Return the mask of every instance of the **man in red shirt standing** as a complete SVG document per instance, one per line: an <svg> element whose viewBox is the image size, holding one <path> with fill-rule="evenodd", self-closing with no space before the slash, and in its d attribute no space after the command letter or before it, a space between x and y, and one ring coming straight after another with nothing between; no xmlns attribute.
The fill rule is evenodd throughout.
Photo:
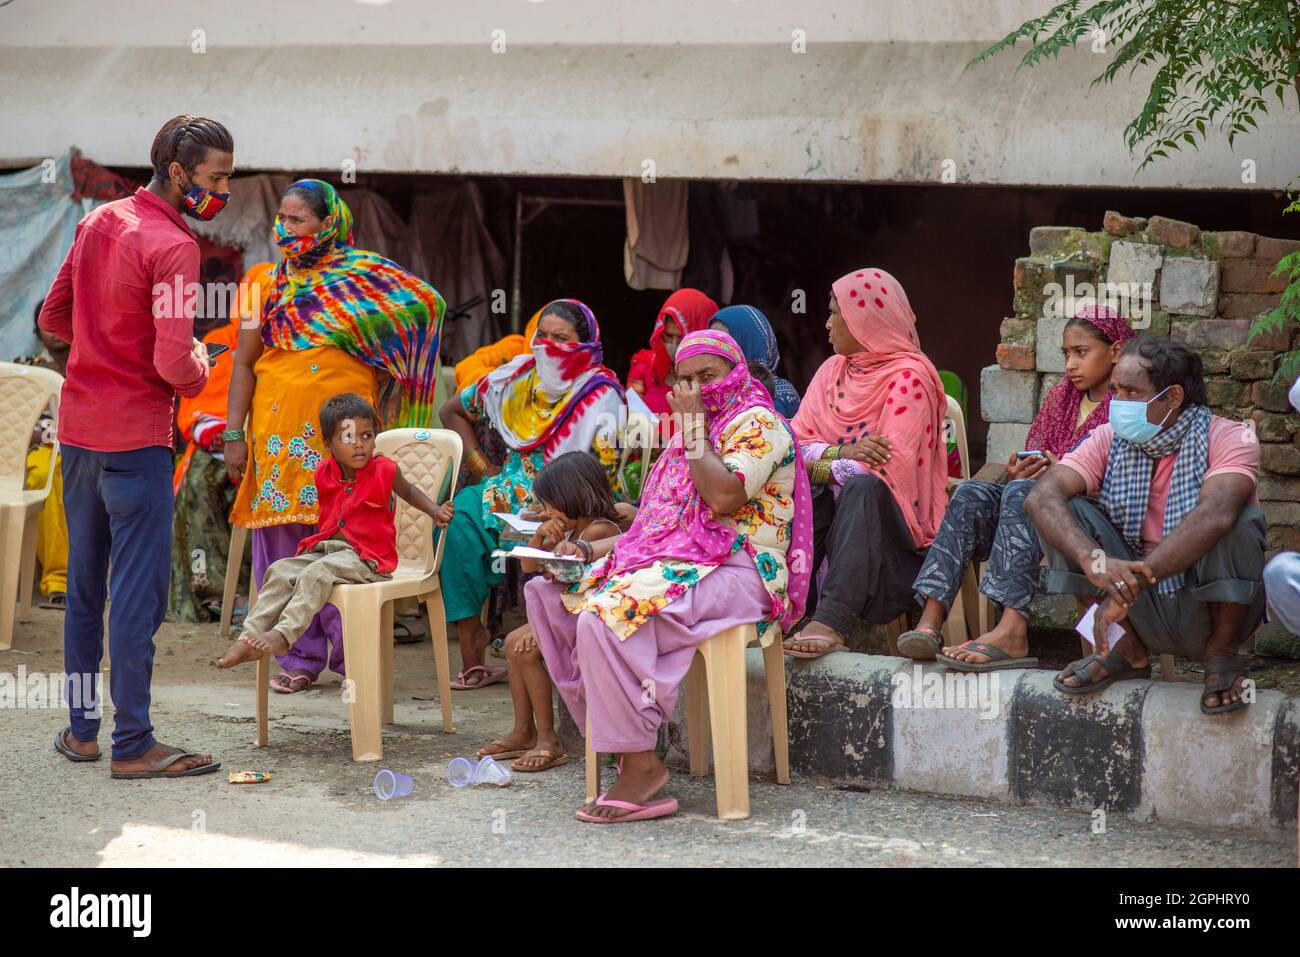
<svg viewBox="0 0 1300 957"><path fill-rule="evenodd" d="M109 593L110 691L115 709L111 777L175 777L208 773L220 767L210 755L190 753L155 740L149 714L155 633L163 618L167 599L174 500L172 490L172 419L176 393L192 398L205 388L209 366L205 348L192 336L201 260L197 241L181 215L210 220L226 204L228 180L233 173L233 141L227 129L215 120L185 115L170 119L156 135L151 151L152 181L128 198L106 204L85 216L41 311L39 328L71 345L58 425L69 542L68 588L64 640L71 725L55 738L55 748L71 761L99 760L99 678L104 640L103 612Z"/></svg>

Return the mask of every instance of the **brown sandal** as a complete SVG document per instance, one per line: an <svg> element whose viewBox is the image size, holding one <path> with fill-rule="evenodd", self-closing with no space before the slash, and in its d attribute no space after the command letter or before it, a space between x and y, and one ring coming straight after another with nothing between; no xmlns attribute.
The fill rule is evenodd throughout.
<svg viewBox="0 0 1300 957"><path fill-rule="evenodd" d="M278 693L285 694L299 693L306 690L312 686L316 679L309 675L291 675L286 672L282 672L271 679L270 687ZM296 686L296 682L306 682L300 687Z"/></svg>

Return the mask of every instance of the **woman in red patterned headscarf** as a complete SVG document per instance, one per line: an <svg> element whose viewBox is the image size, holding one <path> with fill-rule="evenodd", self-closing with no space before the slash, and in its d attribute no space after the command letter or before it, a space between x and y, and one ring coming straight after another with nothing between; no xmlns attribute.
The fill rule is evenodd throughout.
<svg viewBox="0 0 1300 957"><path fill-rule="evenodd" d="M668 414L670 410L667 398L673 383L673 362L677 347L686 334L706 328L711 318L718 310L717 304L705 294L693 288L682 288L672 293L665 302L658 315L650 340L650 349L639 351L633 356L628 378L628 387L641 395L649 409L655 413Z"/></svg>

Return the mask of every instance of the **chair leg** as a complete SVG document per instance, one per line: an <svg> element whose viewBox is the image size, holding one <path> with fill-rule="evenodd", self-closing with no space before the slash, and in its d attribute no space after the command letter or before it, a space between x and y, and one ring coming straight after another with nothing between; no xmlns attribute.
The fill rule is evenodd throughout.
<svg viewBox="0 0 1300 957"><path fill-rule="evenodd" d="M31 601L35 580L36 552L36 540L39 523L39 511L35 513L18 513L23 522L21 561L19 581L17 621L25 623L31 622Z"/></svg>
<svg viewBox="0 0 1300 957"><path fill-rule="evenodd" d="M225 639L230 636L234 602L239 577L241 572L244 552L248 531L244 526L232 525L221 609L221 615L218 634ZM252 604L250 595L250 610Z"/></svg>
<svg viewBox="0 0 1300 957"><path fill-rule="evenodd" d="M704 777L709 773L710 715L708 696L708 679L702 654L697 652L693 657L686 679L688 746L690 777Z"/></svg>
<svg viewBox="0 0 1300 957"><path fill-rule="evenodd" d="M442 713L443 728L444 732L454 732L450 678L449 650L443 598L440 587L423 597L435 661L436 678Z"/></svg>
<svg viewBox="0 0 1300 957"><path fill-rule="evenodd" d="M718 817L724 820L743 820L749 817L746 682L744 650L749 636L749 627L738 626L713 637L699 646L706 668L713 751Z"/></svg>
<svg viewBox="0 0 1300 957"><path fill-rule="evenodd" d="M20 563L19 559L23 535L23 512L16 508L0 508L0 555L3 559L0 563L0 650L6 650L12 647Z"/></svg>
<svg viewBox="0 0 1300 957"><path fill-rule="evenodd" d="M264 747L269 744L268 721L268 705L270 672L272 657L268 654L259 659L256 663L256 730L254 744L258 747Z"/></svg>
<svg viewBox="0 0 1300 957"><path fill-rule="evenodd" d="M380 690L382 665L380 648L382 641L375 633L375 624L380 621L381 609L378 598L361 592L353 594L339 610L341 614L347 679L351 684L349 711L353 757L354 761L372 761L382 759L382 694Z"/></svg>
<svg viewBox="0 0 1300 957"><path fill-rule="evenodd" d="M770 718L772 725L775 769L777 784L789 785L790 775L785 660L779 635L763 650L764 663L768 692Z"/></svg>
<svg viewBox="0 0 1300 957"><path fill-rule="evenodd" d="M599 795L600 777L599 756L593 749L591 742L591 729L589 715L586 722L584 742L586 798L587 803L594 802Z"/></svg>
<svg viewBox="0 0 1300 957"><path fill-rule="evenodd" d="M392 724L394 720L394 694L395 672L394 666L395 646L393 638L393 625L395 606L393 600L383 603L381 614L381 623L379 647L380 655L380 688L382 720L384 724Z"/></svg>
<svg viewBox="0 0 1300 957"><path fill-rule="evenodd" d="M1175 664L1175 656L1163 653L1160 657L1160 661L1162 680L1167 681L1175 681L1175 676L1174 672Z"/></svg>
<svg viewBox="0 0 1300 957"><path fill-rule="evenodd" d="M964 571L959 591L958 600L962 605L964 632L959 633L961 643L978 638L987 631L985 600L978 590L977 563L971 563ZM950 614L950 620L954 617Z"/></svg>

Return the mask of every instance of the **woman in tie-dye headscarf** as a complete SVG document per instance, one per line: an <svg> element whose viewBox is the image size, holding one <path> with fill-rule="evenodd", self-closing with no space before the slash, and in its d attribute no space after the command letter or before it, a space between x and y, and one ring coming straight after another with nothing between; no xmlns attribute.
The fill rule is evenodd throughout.
<svg viewBox="0 0 1300 957"><path fill-rule="evenodd" d="M739 345L725 332L706 330L686 334L675 355L676 382L668 404L684 420L646 478L636 519L624 536L593 544L557 546L556 552L581 554L590 564L582 581L565 586L535 578L525 586L529 619L552 679L579 726L589 724L594 749L621 754L619 783L577 815L592 824L639 820L672 813L677 805L674 799L651 800L667 784L667 772L655 752L658 729L672 713L677 691L700 642L738 625L755 625L765 646L801 617L809 581L812 528L808 484L792 429L775 411L769 393L752 378Z"/></svg>
<svg viewBox="0 0 1300 957"><path fill-rule="evenodd" d="M494 512L520 513L532 506L531 487L536 474L553 458L570 450L595 453L609 474L612 488L618 459L617 438L620 421L625 419L623 390L616 376L604 366L599 326L591 309L575 299L558 299L543 307L528 352L495 369L448 400L440 412L443 424L462 435L465 464L478 482L457 492L456 516L449 527L441 583L447 621L456 625L464 669L452 687L470 690L503 680L505 668L485 668L482 655L491 636L479 617L491 587L503 580L498 561L492 558L502 527ZM506 443L508 452L502 466L491 465L480 447L474 425L484 418Z"/></svg>

